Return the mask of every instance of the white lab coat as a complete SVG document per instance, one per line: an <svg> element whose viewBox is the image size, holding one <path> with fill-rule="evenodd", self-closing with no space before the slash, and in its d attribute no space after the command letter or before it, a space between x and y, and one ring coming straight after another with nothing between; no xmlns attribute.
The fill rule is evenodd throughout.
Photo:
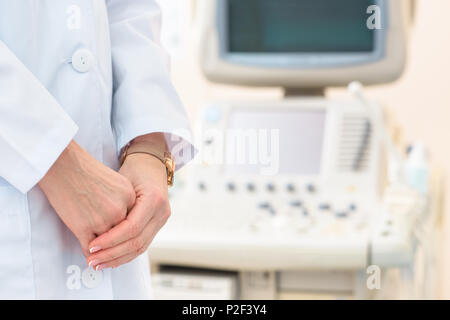
<svg viewBox="0 0 450 320"><path fill-rule="evenodd" d="M184 110L170 81L166 55L159 44L160 11L153 0L0 0L0 298L49 299L121 299L150 297L150 279L147 256L143 255L132 262L116 269L97 272L87 268L78 241L54 212L37 184L67 145L73 138L94 157L117 170L119 150L135 137L152 132L165 132L170 148L176 148L174 155L179 167L185 162L191 149L188 124Z"/></svg>

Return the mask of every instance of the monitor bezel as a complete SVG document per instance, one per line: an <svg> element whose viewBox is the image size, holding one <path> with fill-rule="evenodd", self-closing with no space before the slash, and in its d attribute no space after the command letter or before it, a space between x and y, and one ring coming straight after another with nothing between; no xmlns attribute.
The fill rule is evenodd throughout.
<svg viewBox="0 0 450 320"><path fill-rule="evenodd" d="M216 16L219 45L219 55L220 59L227 63L245 66L267 68L290 69L294 68L301 69L340 68L352 66L363 65L383 60L386 54L386 45L387 31L389 27L389 20L386 0L374 0L374 4L379 6L381 10L382 24L383 28L374 30L374 50L370 52L318 52L296 53L251 53L229 52L228 19L228 0L217 0L216 12Z"/></svg>

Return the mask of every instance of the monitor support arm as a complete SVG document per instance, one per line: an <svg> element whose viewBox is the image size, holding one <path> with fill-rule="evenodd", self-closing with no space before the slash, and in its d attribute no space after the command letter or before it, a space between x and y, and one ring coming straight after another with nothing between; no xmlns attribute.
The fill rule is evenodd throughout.
<svg viewBox="0 0 450 320"><path fill-rule="evenodd" d="M317 88L284 88L284 96L285 98L296 97L324 97L325 95L325 87L321 87Z"/></svg>

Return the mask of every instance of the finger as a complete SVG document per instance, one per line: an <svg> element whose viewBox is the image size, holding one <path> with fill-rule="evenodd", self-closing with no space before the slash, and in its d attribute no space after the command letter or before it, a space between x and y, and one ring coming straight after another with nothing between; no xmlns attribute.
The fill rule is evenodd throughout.
<svg viewBox="0 0 450 320"><path fill-rule="evenodd" d="M112 221L111 220L108 224L106 221L104 223L96 225L95 228L92 229L93 232L95 237L94 238L98 235L100 235L110 230L114 225ZM126 213L124 210L123 214L123 218L119 220L121 221L126 217ZM91 242L94 239L90 239Z"/></svg>
<svg viewBox="0 0 450 320"><path fill-rule="evenodd" d="M135 254L130 254L128 255L122 256L118 258L98 265L93 268L96 270L101 270L109 268L115 268L119 266L127 263L130 262L136 258L138 256Z"/></svg>
<svg viewBox="0 0 450 320"><path fill-rule="evenodd" d="M114 247L102 250L89 256L86 261L88 265L95 268L98 265L110 261L117 259L123 256L127 256L134 253L136 257L144 252L145 252L148 247L153 240L157 233L161 228L163 224L156 219L152 219L145 228L143 232L137 237L124 242Z"/></svg>
<svg viewBox="0 0 450 320"><path fill-rule="evenodd" d="M127 203L127 212L130 212L132 209L136 204L138 198L137 198L136 194L133 188L132 196L129 197Z"/></svg>
<svg viewBox="0 0 450 320"><path fill-rule="evenodd" d="M135 205L132 209L127 217L120 223L95 239L89 244L89 249L90 253L94 253L104 249L110 248L140 235L152 216L149 212L153 212L153 202L148 198L137 198Z"/></svg>

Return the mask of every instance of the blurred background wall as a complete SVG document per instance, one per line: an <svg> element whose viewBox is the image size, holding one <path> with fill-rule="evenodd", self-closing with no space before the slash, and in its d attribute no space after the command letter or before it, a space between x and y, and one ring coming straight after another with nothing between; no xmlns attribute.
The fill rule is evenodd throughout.
<svg viewBox="0 0 450 320"><path fill-rule="evenodd" d="M394 114L397 122L403 129L403 138L405 142L423 141L429 149L432 162L436 165L442 167L446 177L450 177L450 0L417 0L417 8L415 22L411 30L410 52L407 70L402 78L394 84L369 88L365 91L368 95L386 104ZM270 88L254 89L209 84L202 76L198 66L197 45L197 29L195 15L195 3L191 0L159 0L166 12L163 24L167 35L166 39L173 55L172 64L173 80L188 111L192 121L194 121L198 111L208 101L216 99L254 99L279 98L282 94L281 90ZM450 269L450 234L444 230L450 230L450 189L447 188L445 196L445 211L443 243L440 259L441 279L440 298L450 299L450 272L445 271ZM344 89L332 89L328 93L331 97L346 94ZM178 6L178 10L164 5L164 1L172 1ZM181 38L174 33L176 29L185 35Z"/></svg>

